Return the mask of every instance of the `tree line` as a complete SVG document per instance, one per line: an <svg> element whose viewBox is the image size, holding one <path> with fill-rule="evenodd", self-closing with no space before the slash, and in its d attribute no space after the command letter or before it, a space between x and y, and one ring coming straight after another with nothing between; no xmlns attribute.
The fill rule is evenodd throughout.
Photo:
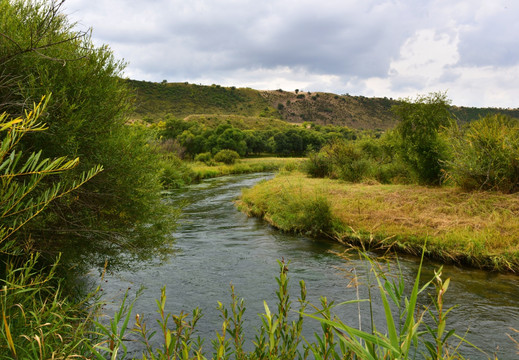
<svg viewBox="0 0 519 360"><path fill-rule="evenodd" d="M243 130L234 126L229 122L220 124L214 127L209 127L197 121L187 121L168 116L158 136L164 141L176 141L181 148L179 152L181 156L193 159L197 154L208 153L215 154L222 150L234 150L241 156L251 156L265 154L274 154L280 156L303 156L309 151L318 150L325 144L337 139L352 140L357 138L359 132L346 127L334 126L323 126L315 124L305 123L301 126L294 125L285 128L249 129Z"/></svg>

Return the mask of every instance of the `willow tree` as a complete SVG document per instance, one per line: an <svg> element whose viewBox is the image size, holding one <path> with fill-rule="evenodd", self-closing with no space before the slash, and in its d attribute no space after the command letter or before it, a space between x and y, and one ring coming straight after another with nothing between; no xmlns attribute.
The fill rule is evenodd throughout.
<svg viewBox="0 0 519 360"><path fill-rule="evenodd" d="M69 183L64 183L55 177L73 169L79 164L79 158L69 159L62 157L52 159L41 157L41 151L27 154L16 148L23 137L30 133L46 130L45 124L40 123L39 119L45 106L46 102L41 102L22 117L11 119L6 113L0 114L0 133L2 137L0 143L0 255L17 255L26 251L31 252L32 245L27 238L17 242L15 234L22 229L27 223L38 215L54 201L77 189L103 170L101 166L96 166L83 174L77 179ZM54 177L51 183L43 181L49 177Z"/></svg>
<svg viewBox="0 0 519 360"><path fill-rule="evenodd" d="M68 254L102 262L108 257L115 261L124 259L130 261L134 257L144 258L157 254L166 254L169 248L166 236L171 231L171 213L160 201L160 182L155 156L149 149L147 135L125 124L132 109L133 96L122 78L125 64L115 59L108 46L95 47L88 32L77 32L62 10L63 1L0 1L0 110L19 115L42 95L53 93L42 119L48 126L48 131L29 134L20 144L21 149L42 151L42 156L52 158L65 155L74 158L80 155L82 162L66 175L72 178L98 164L106 169L71 196L65 196L50 206L46 216L32 223L30 229L32 238L38 238L39 250L49 253L64 252ZM122 252L131 256L119 256Z"/></svg>

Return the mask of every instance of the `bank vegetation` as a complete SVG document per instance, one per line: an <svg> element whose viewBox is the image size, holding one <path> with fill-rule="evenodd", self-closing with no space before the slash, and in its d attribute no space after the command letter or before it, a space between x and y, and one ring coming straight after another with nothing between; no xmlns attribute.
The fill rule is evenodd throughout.
<svg viewBox="0 0 519 360"><path fill-rule="evenodd" d="M346 243L359 243L373 248L392 249L416 254L426 245L427 255L438 259L498 271L519 271L519 196L519 120L498 114L485 117L460 127L447 111L449 102L444 93L435 93L404 101L393 109L400 120L398 127L379 138L365 137L355 141L336 141L326 145L320 151L311 153L301 173L279 176L275 179L244 191L240 204L249 214L262 217L281 229L331 237Z"/></svg>

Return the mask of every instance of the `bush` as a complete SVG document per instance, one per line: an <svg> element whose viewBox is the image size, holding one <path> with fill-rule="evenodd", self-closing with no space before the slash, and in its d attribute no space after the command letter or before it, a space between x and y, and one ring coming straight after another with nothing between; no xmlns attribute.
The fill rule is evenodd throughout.
<svg viewBox="0 0 519 360"><path fill-rule="evenodd" d="M192 183L196 178L196 174L184 162L174 155L172 155L165 157L159 162L161 167L160 176L160 180L162 184L163 188L169 189L174 188L179 188L185 185Z"/></svg>
<svg viewBox="0 0 519 360"><path fill-rule="evenodd" d="M234 164L240 157L238 153L236 151L232 150L224 149L226 150L222 150L215 154L214 159L214 160L218 162L222 162L226 164Z"/></svg>
<svg viewBox="0 0 519 360"><path fill-rule="evenodd" d="M374 170L373 177L379 182L385 184L407 184L412 182L413 175L409 172L409 168L401 161L395 159L392 161L387 163L379 164Z"/></svg>
<svg viewBox="0 0 519 360"><path fill-rule="evenodd" d="M442 177L442 164L448 157L448 153L446 144L440 133L441 130L451 124L450 114L448 108L450 102L444 93L432 93L426 96L419 96L414 100L406 99L401 101L401 103L392 107L393 113L399 118L400 122L397 127L397 132L400 137L400 155L405 162L416 175L420 183L430 185L439 185Z"/></svg>
<svg viewBox="0 0 519 360"><path fill-rule="evenodd" d="M2 37L10 41L0 41L0 113L5 111L14 115L24 114L28 104L37 103L44 94L52 94L47 106L48 111L42 119L48 126L49 131L33 133L20 141L21 148L42 150L42 157L51 158L66 156L73 158L81 156L81 161L75 168L63 175L69 180L99 164L106 170L83 186L73 195L67 195L52 204L44 216L29 224L31 237L45 254L64 253L63 260L100 262L102 267L106 258L110 258L110 265L123 260L131 265L131 256L120 256L123 252L139 258L165 253L174 223L168 216L172 208L161 202L158 155L152 152L149 133L126 124L133 105L133 93L121 77L125 63L116 60L107 46L96 47L87 33L77 32L61 9L64 1L0 1L0 20Z"/></svg>
<svg viewBox="0 0 519 360"><path fill-rule="evenodd" d="M370 176L371 168L371 161L363 153L359 146L353 142L338 141L323 149L323 150L327 157L331 160L333 169L329 176L352 182L360 182L365 178Z"/></svg>
<svg viewBox="0 0 519 360"><path fill-rule="evenodd" d="M196 155L194 160L196 161L203 162L207 164L209 164L212 160L212 156L210 152L205 152Z"/></svg>
<svg viewBox="0 0 519 360"><path fill-rule="evenodd" d="M308 160L304 164L304 171L312 177L323 178L329 176L331 172L332 168L331 164L329 160L324 153L320 152L311 152L308 157Z"/></svg>
<svg viewBox="0 0 519 360"><path fill-rule="evenodd" d="M496 190L507 193L519 192L519 120L500 114L487 116L470 124L464 133L460 131L455 131L452 137L453 160L447 162L448 168L447 173L448 177L465 190Z"/></svg>

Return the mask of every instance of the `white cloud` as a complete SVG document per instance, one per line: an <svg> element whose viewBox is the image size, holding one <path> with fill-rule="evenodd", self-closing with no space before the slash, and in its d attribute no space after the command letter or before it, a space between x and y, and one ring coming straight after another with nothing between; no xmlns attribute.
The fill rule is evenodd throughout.
<svg viewBox="0 0 519 360"><path fill-rule="evenodd" d="M96 44L108 43L117 57L129 61L126 76L153 81L184 81L264 88L304 88L308 90L393 97L410 96L429 91L447 90L458 105L519 107L519 86L514 72L519 64L519 22L519 2L512 0L323 0L258 0L151 0L147 1L125 0L67 0L67 12L83 26L93 26Z"/></svg>

